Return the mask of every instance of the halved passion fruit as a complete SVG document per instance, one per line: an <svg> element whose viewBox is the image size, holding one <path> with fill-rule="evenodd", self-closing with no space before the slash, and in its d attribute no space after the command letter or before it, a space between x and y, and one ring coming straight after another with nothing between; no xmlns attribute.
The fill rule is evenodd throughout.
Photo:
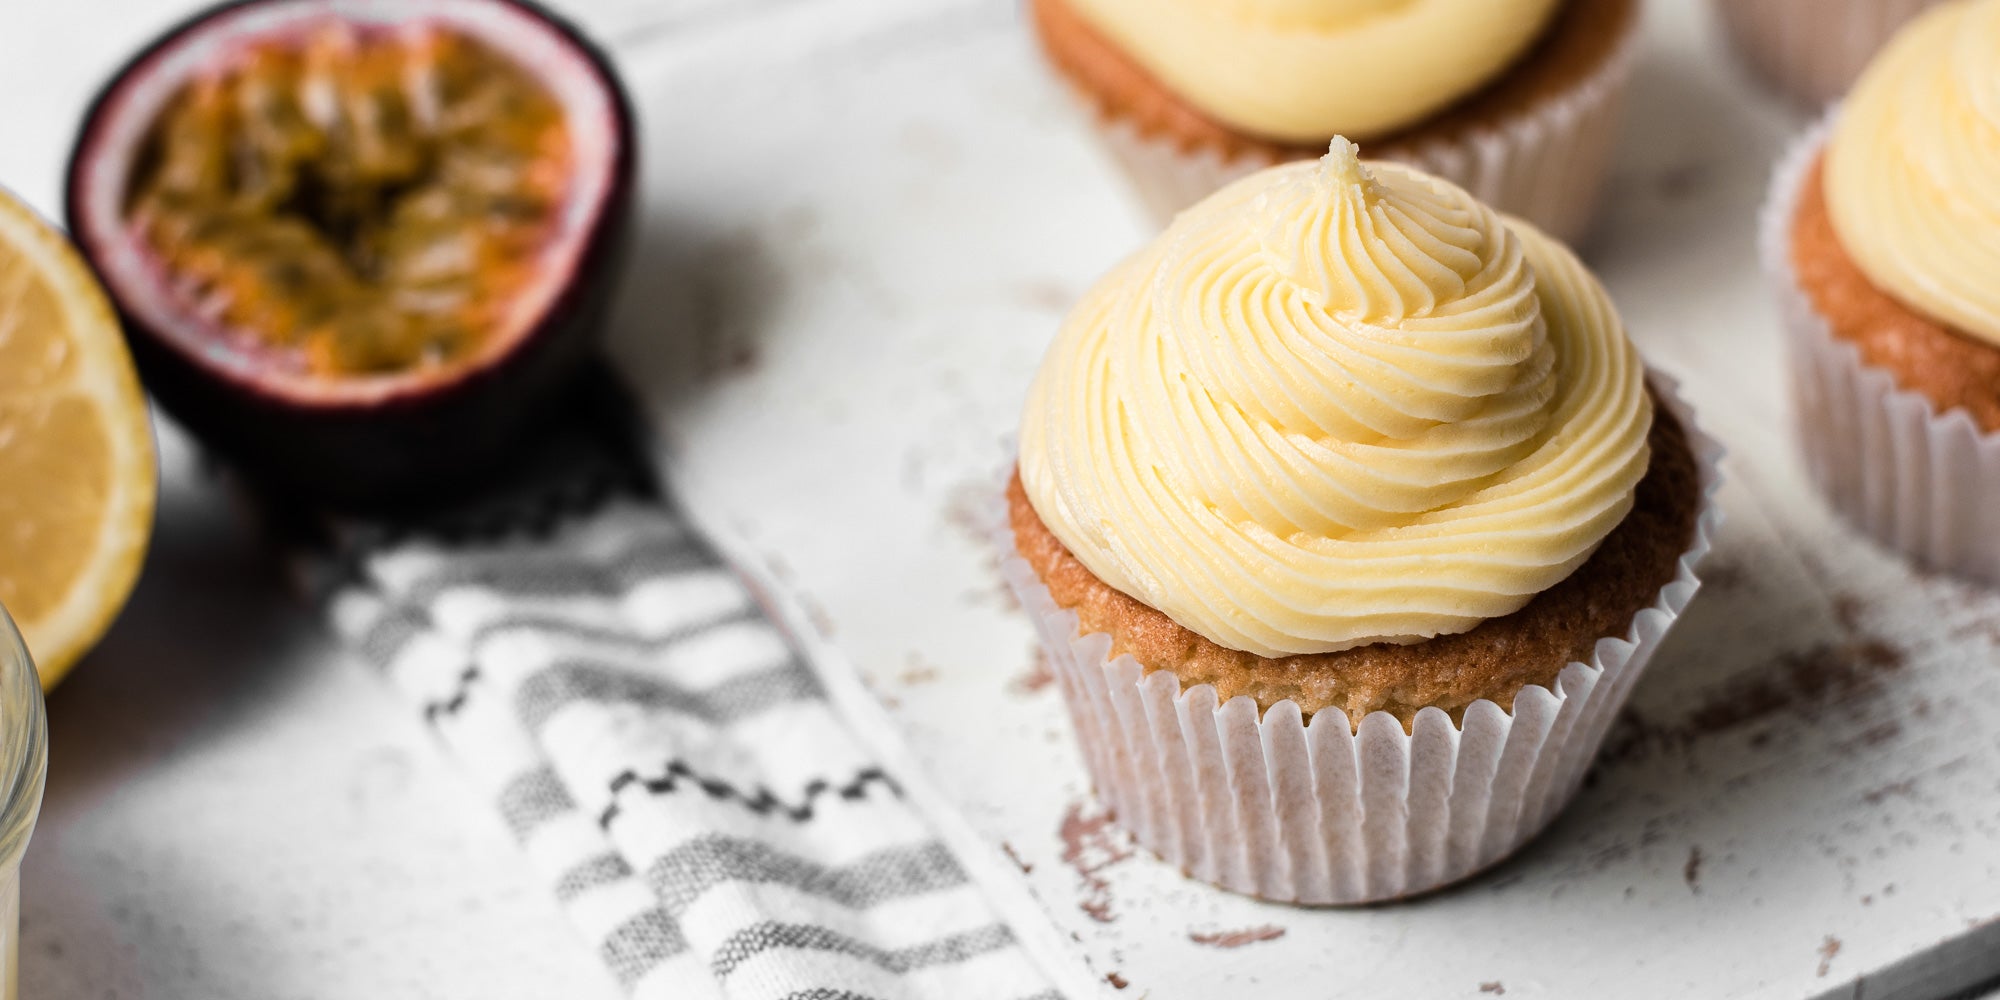
<svg viewBox="0 0 2000 1000"><path fill-rule="evenodd" d="M323 504L368 508L405 506L451 494L492 468L566 387L588 356L619 267L631 214L635 141L628 102L605 56L566 23L522 0L249 0L212 9L171 31L116 74L89 110L69 165L66 210L71 231L117 302L144 381L170 414L265 485Z"/></svg>

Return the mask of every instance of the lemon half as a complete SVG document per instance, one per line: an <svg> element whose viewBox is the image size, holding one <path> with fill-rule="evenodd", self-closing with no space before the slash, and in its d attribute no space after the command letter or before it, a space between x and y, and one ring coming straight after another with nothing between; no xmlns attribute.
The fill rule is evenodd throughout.
<svg viewBox="0 0 2000 1000"><path fill-rule="evenodd" d="M0 602L18 623L47 690L102 636L127 598L138 575L151 530L156 493L156 457L148 409L111 304L86 264L63 236L10 193L0 189Z"/></svg>

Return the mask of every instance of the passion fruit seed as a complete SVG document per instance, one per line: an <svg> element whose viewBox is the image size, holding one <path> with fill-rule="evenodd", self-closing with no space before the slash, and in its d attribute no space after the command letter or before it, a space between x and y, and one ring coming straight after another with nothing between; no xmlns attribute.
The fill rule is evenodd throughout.
<svg viewBox="0 0 2000 1000"><path fill-rule="evenodd" d="M330 20L303 32L249 44L186 84L155 123L132 177L126 219L163 263L188 306L245 339L278 349L307 372L336 375L370 374L448 365L471 354L500 325L554 237L575 164L564 110L547 90L513 61L469 36L434 25L387 29Z"/></svg>

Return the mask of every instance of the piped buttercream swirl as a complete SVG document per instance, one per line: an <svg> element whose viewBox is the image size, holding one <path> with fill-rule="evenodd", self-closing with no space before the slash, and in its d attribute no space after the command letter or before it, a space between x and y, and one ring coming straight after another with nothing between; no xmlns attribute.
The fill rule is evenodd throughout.
<svg viewBox="0 0 2000 1000"><path fill-rule="evenodd" d="M1843 106L1827 152L1824 178L1828 212L1844 249L1873 284L1915 310L1973 336L2000 345L2000 0L1962 0L1937 7L1906 26L1865 71Z"/></svg>
<svg viewBox="0 0 2000 1000"><path fill-rule="evenodd" d="M1098 577L1221 645L1273 657L1457 633L1514 610L1579 566L1626 513L1647 463L1651 407L1640 364L1604 291L1564 247L1530 227L1503 219L1455 186L1398 165L1360 162L1353 144L1338 139L1325 159L1270 169L1239 182L1185 213L1152 245L1117 268L1087 295L1067 320L1032 386L1021 429L1021 476L1032 505L1057 537Z"/></svg>

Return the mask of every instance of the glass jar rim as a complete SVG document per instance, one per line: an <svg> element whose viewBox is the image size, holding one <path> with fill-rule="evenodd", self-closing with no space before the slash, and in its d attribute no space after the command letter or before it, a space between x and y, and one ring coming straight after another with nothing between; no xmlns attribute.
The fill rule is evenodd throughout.
<svg viewBox="0 0 2000 1000"><path fill-rule="evenodd" d="M30 838L40 810L46 773L47 721L38 674L18 628L4 607L0 607L0 865L9 868L17 864Z"/></svg>

